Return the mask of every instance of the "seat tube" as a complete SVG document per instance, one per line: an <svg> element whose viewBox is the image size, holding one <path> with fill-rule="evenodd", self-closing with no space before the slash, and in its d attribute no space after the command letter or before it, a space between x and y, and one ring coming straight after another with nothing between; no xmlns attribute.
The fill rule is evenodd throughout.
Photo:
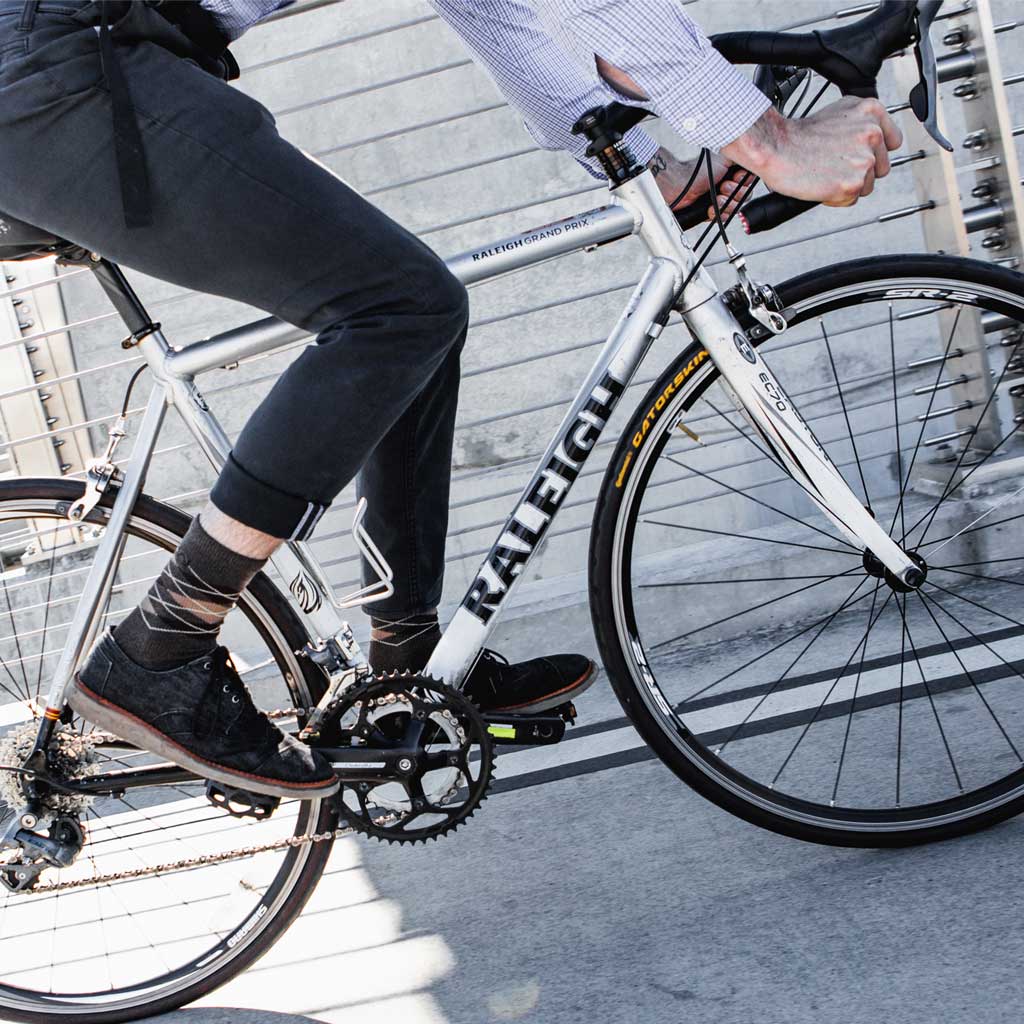
<svg viewBox="0 0 1024 1024"><path fill-rule="evenodd" d="M87 644L94 633L95 620L109 593L114 579L128 521L142 487L167 408L167 394L164 385L158 384L152 390L144 412L131 457L119 488L69 629L47 700L46 718L54 722L63 709L66 690Z"/></svg>

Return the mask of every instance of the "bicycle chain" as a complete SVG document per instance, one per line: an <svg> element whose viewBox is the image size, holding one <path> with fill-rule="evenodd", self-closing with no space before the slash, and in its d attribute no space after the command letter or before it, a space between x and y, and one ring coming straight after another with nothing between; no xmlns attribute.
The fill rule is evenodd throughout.
<svg viewBox="0 0 1024 1024"><path fill-rule="evenodd" d="M299 836L291 836L269 843L241 848L216 854L210 854L163 864L92 876L86 879L72 880L39 885L25 891L26 895L44 895L89 886L104 885L119 881L130 880L221 863L252 856L262 853L330 841L355 834L356 830L351 828L338 828L328 832Z"/></svg>

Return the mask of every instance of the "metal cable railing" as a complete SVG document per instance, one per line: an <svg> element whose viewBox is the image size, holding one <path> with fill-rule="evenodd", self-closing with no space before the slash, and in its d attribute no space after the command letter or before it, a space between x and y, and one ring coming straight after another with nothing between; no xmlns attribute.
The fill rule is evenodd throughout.
<svg viewBox="0 0 1024 1024"><path fill-rule="evenodd" d="M333 29L324 41L300 49L288 50L289 32L279 32L280 51L243 63L245 76L259 73L258 86L273 95L274 74L309 75L309 95L276 108L278 118L315 112L320 124L342 117L339 108L358 96L378 105L382 115L353 138L311 148L318 158L343 156L378 175L381 166L400 171L382 184L371 180L363 194L393 202L398 215L426 222L417 232L428 239L472 236L479 242L498 232L492 222L507 218L538 220L603 191L602 187L542 150L522 133L504 137L512 118L503 115L497 127L486 115L507 110L502 100L489 101L457 89L445 88L450 78L470 74L470 62L454 37L444 44L443 26L432 12L389 23L383 10L380 25L345 34L343 6L335 0L302 0L260 28L261 46L278 31L275 22L315 10ZM493 503L513 496L530 468L537 444L528 442L531 417L544 417L564 405L590 354L602 342L599 330L567 332L551 322L582 315L603 324L635 283L616 258L590 257L585 275L577 266L569 277L583 286L555 295L549 274L538 288L523 284L524 276L473 287L474 311L464 391L468 408L498 404L495 409L466 414L458 423L459 444L467 446L479 435L495 464L456 468L453 483L454 538L494 527ZM83 420L21 434L9 432L0 450L11 453L26 445L58 441L70 430L99 427L114 414L120 384L140 361L134 355L96 361L102 330L109 345L117 333L110 309L76 286L65 327L23 331L19 338L0 338L0 351L36 345L70 332L76 345L85 345L92 359L70 371L1 388L0 404L60 385L79 387L88 409ZM928 218L932 200L910 202L910 179L897 173L878 187L888 209L865 217L835 212L820 228L797 235L785 230L769 241L744 247L749 257L773 255L781 268L801 268L801 247L872 229L900 220ZM203 393L226 401L224 419L229 428L240 425L252 403L306 342L245 361L238 371L212 376ZM412 50L423 32L431 32L427 65L364 83L318 73L345 47L356 55L399 39ZM152 490L191 505L205 497L207 480L196 480L190 457L197 443L176 438L155 452ZM480 196L495 195L479 212L449 213L429 220L419 211L430 209L424 190L436 189L440 199L455 176L475 173ZM460 140L460 157L421 168L400 153L438 149L429 132ZM474 365L473 339L500 333L532 341ZM408 88L435 90L437 115L407 114L397 99ZM341 546L329 565L344 565L353 560L342 530L329 526L316 539L320 549ZM57 281L23 283L9 280L0 300L25 303ZM193 292L183 291L146 303L156 311L181 309L185 303L217 304ZM861 3L789 26L798 28L861 14L874 5ZM893 162L912 171L932 155L928 149L911 149ZM559 366L545 393L536 395L537 365ZM328 514L329 519L348 512L354 503L346 491ZM797 335L778 347L782 352L815 340ZM599 455L583 476L591 480L604 471ZM500 455L494 439L503 434L512 439ZM265 371L250 364L273 356L276 361ZM61 275L65 283L85 273L75 269ZM463 562L484 552L475 550L458 554ZM602 454L612 447L608 437L598 445ZM655 378L646 372L634 390ZM1012 33L1011 22L1003 22L1003 38ZM1009 74L1006 83L1024 80L1024 75ZM771 267L776 281L789 273ZM557 563L557 543L546 557ZM860 329L878 325L867 317Z"/></svg>

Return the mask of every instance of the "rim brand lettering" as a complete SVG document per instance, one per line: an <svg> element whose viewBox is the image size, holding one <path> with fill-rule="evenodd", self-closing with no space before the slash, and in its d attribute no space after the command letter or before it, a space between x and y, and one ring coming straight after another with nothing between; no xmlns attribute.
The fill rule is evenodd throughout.
<svg viewBox="0 0 1024 1024"><path fill-rule="evenodd" d="M978 295L972 292L939 288L912 288L896 288L886 290L883 297L888 299L901 298L915 298L942 299L977 304Z"/></svg>
<svg viewBox="0 0 1024 1024"><path fill-rule="evenodd" d="M523 566L546 533L552 519L578 475L624 390L623 384L606 372L572 422L565 428L550 459L536 477L510 518L463 602L463 607L485 624L498 608Z"/></svg>

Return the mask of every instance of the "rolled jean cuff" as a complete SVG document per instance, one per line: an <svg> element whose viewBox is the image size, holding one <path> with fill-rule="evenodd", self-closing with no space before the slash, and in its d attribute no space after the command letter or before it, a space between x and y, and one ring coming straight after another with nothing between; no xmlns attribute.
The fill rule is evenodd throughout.
<svg viewBox="0 0 1024 1024"><path fill-rule="evenodd" d="M230 454L210 494L211 501L221 512L252 528L278 538L289 540L306 540L329 506L282 491L257 479L245 470Z"/></svg>

